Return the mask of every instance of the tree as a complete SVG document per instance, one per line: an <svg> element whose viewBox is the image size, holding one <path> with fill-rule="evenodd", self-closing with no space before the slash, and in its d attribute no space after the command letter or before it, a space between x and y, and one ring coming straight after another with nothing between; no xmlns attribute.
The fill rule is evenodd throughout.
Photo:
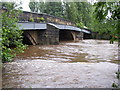
<svg viewBox="0 0 120 90"><path fill-rule="evenodd" d="M64 2L64 18L65 18L76 23L76 25L80 27L80 26L85 27L85 26L89 28L91 28L92 17L93 9L92 4L86 1L87 2Z"/></svg>
<svg viewBox="0 0 120 90"><path fill-rule="evenodd" d="M31 10L31 11L36 12L46 13L52 15L60 17L64 17L61 15L63 15L63 11L62 2L61 1L59 2L35 2L35 0L31 0L30 4L29 2L29 6Z"/></svg>
<svg viewBox="0 0 120 90"><path fill-rule="evenodd" d="M43 13L45 13L56 16L61 17L62 17L63 11L62 2L45 2L45 5L46 7Z"/></svg>
<svg viewBox="0 0 120 90"><path fill-rule="evenodd" d="M39 12L39 2L38 2L35 0L30 0L29 5L31 11L34 12Z"/></svg>
<svg viewBox="0 0 120 90"><path fill-rule="evenodd" d="M75 2L64 2L65 8L65 12L64 10L65 14L65 18L71 21L76 22L77 22L77 18L78 14L77 7Z"/></svg>
<svg viewBox="0 0 120 90"><path fill-rule="evenodd" d="M45 13L45 12L47 6L45 2L39 2L39 10L41 13Z"/></svg>
<svg viewBox="0 0 120 90"><path fill-rule="evenodd" d="M120 38L120 29L119 31L120 25L120 1L118 2L101 2L95 3L96 8L95 9L95 13L94 13L96 17L97 20L103 25L107 23L109 23L109 24L108 28L109 26L113 29L111 30L106 30L109 31L112 37L111 41L112 43L115 39L119 40ZM108 14L109 12L110 16L108 18Z"/></svg>
<svg viewBox="0 0 120 90"><path fill-rule="evenodd" d="M83 25L89 28L91 28L92 18L93 8L92 4L86 1L87 2L76 2L78 14L77 19L77 23L81 22L81 23L85 24Z"/></svg>
<svg viewBox="0 0 120 90"><path fill-rule="evenodd" d="M23 49L25 49L25 47L22 43L23 38L22 37L22 33L23 33L21 29L20 31L18 24L17 26L18 19L17 17L19 13L19 10L17 11L14 9L16 5L15 3L2 3L3 7L7 10L3 12L2 15L2 44L1 42L2 46L2 62L11 61L12 61L12 58L18 53L23 52Z"/></svg>

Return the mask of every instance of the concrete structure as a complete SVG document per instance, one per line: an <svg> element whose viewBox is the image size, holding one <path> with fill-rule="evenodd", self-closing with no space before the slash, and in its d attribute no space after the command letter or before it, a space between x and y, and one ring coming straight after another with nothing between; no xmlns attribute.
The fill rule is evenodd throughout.
<svg viewBox="0 0 120 90"><path fill-rule="evenodd" d="M37 13L22 11L24 12L20 15L19 16L19 21L18 25L21 25L20 30L21 28L24 32L23 37L24 35L24 43L27 44L37 45L41 44L39 45L54 44L59 44L59 41L68 40L66 41L71 40L75 41L82 40L84 35L83 34L85 33L90 34L90 31L87 31L87 30L76 27L75 28L75 23L73 23L67 20L57 17L54 16L41 13Z"/></svg>
<svg viewBox="0 0 120 90"><path fill-rule="evenodd" d="M59 44L59 41L63 41L67 40L65 41L71 40L75 41L82 40L83 38L83 32L90 34L89 33L91 32L87 31L86 31L82 29L78 28L74 26L64 25L49 23L48 24L44 23L39 23L21 22L23 23L18 23L19 26L20 24L20 30L21 28L24 32L23 37L24 35L24 43L27 44L38 45L38 44L42 45L49 44Z"/></svg>

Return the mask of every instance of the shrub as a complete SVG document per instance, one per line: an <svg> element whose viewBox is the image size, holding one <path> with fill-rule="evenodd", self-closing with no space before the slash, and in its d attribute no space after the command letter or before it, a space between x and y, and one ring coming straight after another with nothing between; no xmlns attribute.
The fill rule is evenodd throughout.
<svg viewBox="0 0 120 90"><path fill-rule="evenodd" d="M17 55L15 54L21 53L19 52L23 52L23 50L24 50L26 46L22 44L23 37L22 36L23 31L19 29L18 23L17 25L18 20L17 16L18 16L20 12L19 9L16 13L16 10L14 8L15 4L13 3L4 3L3 2L4 8L5 6L7 11L2 12L2 43L1 41L2 49L2 54L1 52L2 58L2 62L11 61L13 60L11 59Z"/></svg>

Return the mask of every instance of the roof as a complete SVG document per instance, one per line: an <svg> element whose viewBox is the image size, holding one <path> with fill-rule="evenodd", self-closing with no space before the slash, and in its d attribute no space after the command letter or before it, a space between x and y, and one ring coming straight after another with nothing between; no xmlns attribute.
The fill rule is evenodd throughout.
<svg viewBox="0 0 120 90"><path fill-rule="evenodd" d="M45 23L41 23L27 22L21 22L17 24L20 25L20 29L27 30L43 30L47 29L47 24ZM63 25L58 24L48 23L49 24L61 30L68 30L77 31L81 32L82 30L82 32L90 34L90 31L87 31L87 30L76 27L75 26Z"/></svg>

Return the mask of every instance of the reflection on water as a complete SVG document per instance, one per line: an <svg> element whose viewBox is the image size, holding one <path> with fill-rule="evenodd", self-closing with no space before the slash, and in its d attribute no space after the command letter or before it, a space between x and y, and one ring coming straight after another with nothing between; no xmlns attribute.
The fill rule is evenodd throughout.
<svg viewBox="0 0 120 90"><path fill-rule="evenodd" d="M17 55L17 56L14 60L14 62L5 63L3 69L3 87L6 88L42 88L40 87L47 88L97 88L111 88L111 84L115 81L116 83L117 81L114 74L117 71L118 67L117 62L118 64L118 59L117 61L118 56L118 52L117 43L113 44L109 44L109 41L105 40L82 40L84 41L76 42L61 42L60 45L49 45L39 46L41 45L34 46L30 46L26 49L24 53Z"/></svg>

